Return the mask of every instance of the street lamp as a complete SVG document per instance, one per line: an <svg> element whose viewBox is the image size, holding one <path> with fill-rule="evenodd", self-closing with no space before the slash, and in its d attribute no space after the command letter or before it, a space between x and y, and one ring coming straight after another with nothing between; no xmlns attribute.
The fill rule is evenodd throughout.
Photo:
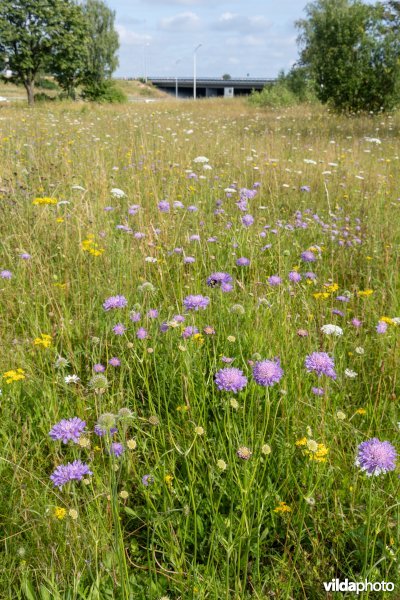
<svg viewBox="0 0 400 600"><path fill-rule="evenodd" d="M176 73L175 78L175 96L177 100L178 98L178 77ZM181 61L181 59L178 59L175 63L175 68Z"/></svg>
<svg viewBox="0 0 400 600"><path fill-rule="evenodd" d="M147 76L147 50L146 50L149 46L150 45L149 42L147 42L144 47L144 75L145 83L147 84L148 77Z"/></svg>
<svg viewBox="0 0 400 600"><path fill-rule="evenodd" d="M194 75L193 80L193 99L196 100L196 57L198 49L202 46L201 42L194 50L193 61L193 71Z"/></svg>

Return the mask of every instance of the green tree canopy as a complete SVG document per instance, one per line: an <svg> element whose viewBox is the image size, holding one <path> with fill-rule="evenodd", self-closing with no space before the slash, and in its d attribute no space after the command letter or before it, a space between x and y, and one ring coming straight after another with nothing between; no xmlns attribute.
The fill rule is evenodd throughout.
<svg viewBox="0 0 400 600"><path fill-rule="evenodd" d="M89 41L85 72L85 82L92 85L97 84L101 84L105 80L110 79L112 74L118 66L118 60L117 53L119 46L119 38L114 26L115 22L115 12L110 9L102 0L86 0L82 7L89 32Z"/></svg>
<svg viewBox="0 0 400 600"><path fill-rule="evenodd" d="M336 108L342 110L361 110L376 111L393 107L397 100L399 73L399 39L388 25L387 14L382 4L368 5L358 0L318 0L306 6L307 18L296 23L300 33L298 40L301 47L301 64L309 69L311 76L315 81L317 97L323 102L329 102Z"/></svg>

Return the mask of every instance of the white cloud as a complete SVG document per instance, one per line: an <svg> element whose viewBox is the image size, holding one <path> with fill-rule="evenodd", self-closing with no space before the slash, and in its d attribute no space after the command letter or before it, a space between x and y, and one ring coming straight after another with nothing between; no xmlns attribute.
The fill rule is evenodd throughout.
<svg viewBox="0 0 400 600"><path fill-rule="evenodd" d="M201 20L197 14L193 12L184 12L171 17L164 18L160 20L159 25L162 30L171 31L192 31L198 29L201 23Z"/></svg>
<svg viewBox="0 0 400 600"><path fill-rule="evenodd" d="M270 28L273 23L263 16L258 15L256 16L245 16L229 12L222 13L217 21L213 23L212 27L217 30L224 31L234 31L242 33L248 33L250 34L254 32L265 31Z"/></svg>
<svg viewBox="0 0 400 600"><path fill-rule="evenodd" d="M120 43L128 45L141 45L152 40L151 36L144 34L137 33L131 30L120 24L116 24L115 28L119 36Z"/></svg>

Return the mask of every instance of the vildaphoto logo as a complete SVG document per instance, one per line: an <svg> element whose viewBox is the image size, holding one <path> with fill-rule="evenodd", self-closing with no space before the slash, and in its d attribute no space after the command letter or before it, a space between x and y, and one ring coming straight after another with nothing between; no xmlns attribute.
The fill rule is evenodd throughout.
<svg viewBox="0 0 400 600"><path fill-rule="evenodd" d="M325 591L338 592L354 592L358 594L365 591L386 591L390 592L394 590L394 583L390 582L386 582L382 581L373 583L366 580L358 582L350 581L346 578L343 582L338 579L333 579L329 582L325 582L323 583Z"/></svg>

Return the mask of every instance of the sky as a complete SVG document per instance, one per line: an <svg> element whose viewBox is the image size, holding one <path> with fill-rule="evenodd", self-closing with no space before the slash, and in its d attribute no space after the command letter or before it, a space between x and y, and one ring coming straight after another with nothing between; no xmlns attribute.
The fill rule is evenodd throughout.
<svg viewBox="0 0 400 600"><path fill-rule="evenodd" d="M296 41L297 33L293 22L305 16L303 9L308 0L107 0L108 6L116 12L116 26L120 40L119 60L120 64L115 76L120 77L160 76L169 77L193 76L194 49L201 44L196 53L197 76L221 77L228 72L233 77L275 77L281 69L288 70L298 57Z"/></svg>

